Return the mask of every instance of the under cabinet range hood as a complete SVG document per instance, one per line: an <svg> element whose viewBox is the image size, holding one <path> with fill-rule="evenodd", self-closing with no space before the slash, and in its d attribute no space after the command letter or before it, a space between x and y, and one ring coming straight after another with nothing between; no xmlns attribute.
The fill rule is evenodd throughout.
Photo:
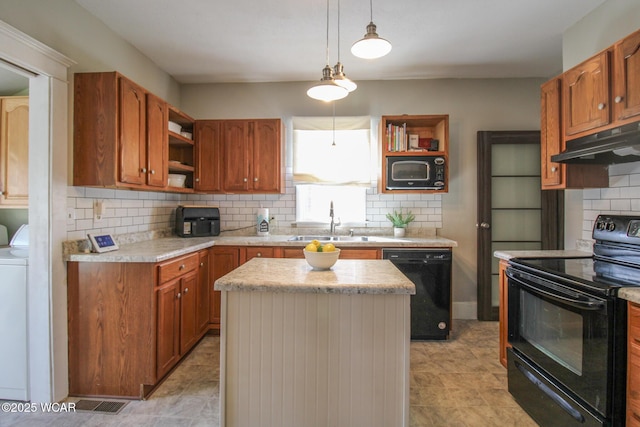
<svg viewBox="0 0 640 427"><path fill-rule="evenodd" d="M551 162L565 163L602 164L606 165L620 163L640 161L640 122L636 122L596 133L573 140L567 141L565 151L551 157Z"/></svg>

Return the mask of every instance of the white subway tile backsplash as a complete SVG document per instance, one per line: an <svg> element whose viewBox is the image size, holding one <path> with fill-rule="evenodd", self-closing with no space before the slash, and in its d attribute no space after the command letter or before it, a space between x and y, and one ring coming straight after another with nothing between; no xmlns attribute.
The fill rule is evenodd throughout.
<svg viewBox="0 0 640 427"><path fill-rule="evenodd" d="M295 191L289 171L287 176L285 193L274 195L270 194L244 195L235 194L223 195L188 195L177 193L148 192L82 187L67 187L67 206L76 212L76 220L67 220L67 238L71 240L84 239L87 233L104 232L123 234L174 227L175 209L181 203L201 204L219 207L222 220L221 228L225 230L252 226L255 222L255 210L260 207L270 208L270 215L276 216L277 227L289 228L295 221ZM395 209L411 209L417 218L410 227L429 229L442 228L442 194L400 194L378 193L376 187L367 188L367 227L378 228L391 226L385 215ZM101 200L105 203L102 221L93 221L93 205L96 200Z"/></svg>
<svg viewBox="0 0 640 427"><path fill-rule="evenodd" d="M609 188L583 190L583 217L582 238L586 240L590 240L594 222L599 214L617 214L640 215L640 162L636 162L609 166Z"/></svg>

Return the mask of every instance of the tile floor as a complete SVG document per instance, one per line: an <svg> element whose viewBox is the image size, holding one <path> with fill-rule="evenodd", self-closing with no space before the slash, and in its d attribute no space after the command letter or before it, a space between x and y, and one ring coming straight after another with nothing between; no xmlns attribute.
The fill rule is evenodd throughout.
<svg viewBox="0 0 640 427"><path fill-rule="evenodd" d="M452 338L445 342L412 342L411 347L410 423L411 427L450 426L472 427L505 426L527 427L536 425L513 400L507 390L506 370L498 362L498 323L463 320L454 320ZM0 426L18 426L22 427L53 426L69 427L92 426L219 426L218 394L219 364L219 338L208 335L154 393L146 401L131 401L117 414L100 414L85 412L62 414L58 413L12 414L0 412ZM71 397L70 402L79 400Z"/></svg>

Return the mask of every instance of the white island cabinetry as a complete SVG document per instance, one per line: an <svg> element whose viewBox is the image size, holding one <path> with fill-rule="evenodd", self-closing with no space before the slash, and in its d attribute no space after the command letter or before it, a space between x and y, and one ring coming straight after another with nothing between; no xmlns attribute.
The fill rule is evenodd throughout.
<svg viewBox="0 0 640 427"><path fill-rule="evenodd" d="M255 258L216 281L214 289L222 291L221 330L221 371L220 376L221 426L323 426L336 425L409 426L409 383L410 295L415 293L415 286L389 260L339 260L329 271L314 271L304 260Z"/></svg>

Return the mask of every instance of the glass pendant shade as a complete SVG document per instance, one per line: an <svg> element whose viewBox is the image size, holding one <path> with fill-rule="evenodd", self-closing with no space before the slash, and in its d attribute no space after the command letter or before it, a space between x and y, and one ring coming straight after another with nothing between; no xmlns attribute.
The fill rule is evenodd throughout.
<svg viewBox="0 0 640 427"><path fill-rule="evenodd" d="M351 50L352 54L359 58L368 59L375 59L384 56L390 52L392 48L391 43L385 39L379 37L376 31L376 25L371 21L367 27L367 32L363 38L353 44Z"/></svg>
<svg viewBox="0 0 640 427"><path fill-rule="evenodd" d="M343 66L339 61L334 67L334 81L340 86L345 88L349 92L353 92L357 88L357 84L350 79L346 77Z"/></svg>
<svg viewBox="0 0 640 427"><path fill-rule="evenodd" d="M330 66L327 64L323 70L323 76L320 82L308 89L307 94L311 98L323 101L328 102L345 98L349 92L347 89L337 84L333 77L333 72Z"/></svg>

